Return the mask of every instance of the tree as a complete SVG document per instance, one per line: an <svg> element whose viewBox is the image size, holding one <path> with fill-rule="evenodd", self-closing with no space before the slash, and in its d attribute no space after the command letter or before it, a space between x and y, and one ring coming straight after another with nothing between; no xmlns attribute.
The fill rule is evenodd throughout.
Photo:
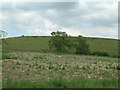
<svg viewBox="0 0 120 90"><path fill-rule="evenodd" d="M90 53L89 44L87 44L87 41L85 37L79 36L77 40L78 44L77 42L76 49L76 54L89 54Z"/></svg>
<svg viewBox="0 0 120 90"><path fill-rule="evenodd" d="M23 37L24 37L24 35L20 36Z"/></svg>
<svg viewBox="0 0 120 90"><path fill-rule="evenodd" d="M51 49L55 49L55 51L62 52L68 51L67 50L70 46L68 35L67 36L66 32L56 31L58 32L53 32L51 33L52 37L52 38L49 43Z"/></svg>
<svg viewBox="0 0 120 90"><path fill-rule="evenodd" d="M56 31L58 32L52 32L51 35L54 36L59 36L57 37L61 36L64 37L65 36L69 36L65 33L67 32Z"/></svg>
<svg viewBox="0 0 120 90"><path fill-rule="evenodd" d="M1 30L0 31L0 37L3 38L2 41L2 43L8 44L4 39L4 38L7 34L5 31ZM1 45L1 41L0 43Z"/></svg>
<svg viewBox="0 0 120 90"><path fill-rule="evenodd" d="M0 37L4 38L7 34L5 31L1 30L0 31Z"/></svg>
<svg viewBox="0 0 120 90"><path fill-rule="evenodd" d="M69 53L75 52L77 54L89 54L90 53L89 46L87 43L87 39L84 37L80 35L75 39L72 39L72 37L70 37L65 33L67 32L56 31L58 32L53 32L51 33L52 37L53 38L49 41L49 45L51 49L53 49L58 52L71 52Z"/></svg>

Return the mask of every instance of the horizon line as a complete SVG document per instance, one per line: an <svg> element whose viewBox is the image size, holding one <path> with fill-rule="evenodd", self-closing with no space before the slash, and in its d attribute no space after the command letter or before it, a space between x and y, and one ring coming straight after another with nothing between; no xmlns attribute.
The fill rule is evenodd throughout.
<svg viewBox="0 0 120 90"><path fill-rule="evenodd" d="M86 36L80 35L87 38L96 38L107 39L111 39L120 40L120 38L114 38L102 37L96 37ZM47 35L27 35L29 36L25 35L23 37L31 37L35 36L40 37L51 37L53 36ZM21 36L12 36L1 38L2 39L9 38L13 38L22 37L22 34ZM77 36L67 35L73 37L79 37Z"/></svg>

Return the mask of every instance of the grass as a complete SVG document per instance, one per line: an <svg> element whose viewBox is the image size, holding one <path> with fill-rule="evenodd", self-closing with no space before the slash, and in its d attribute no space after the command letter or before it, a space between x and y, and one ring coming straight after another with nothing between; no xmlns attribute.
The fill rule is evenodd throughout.
<svg viewBox="0 0 120 90"><path fill-rule="evenodd" d="M70 79L72 80L67 81L60 77L59 78L55 78L49 81L50 80L40 80L33 82L35 81L28 80L24 80L20 81L8 79L6 83L5 81L5 84L2 85L4 85L3 88L117 88L118 86L118 81L116 80L105 80L89 79L82 78L80 77Z"/></svg>
<svg viewBox="0 0 120 90"><path fill-rule="evenodd" d="M3 52L2 59L3 59L2 64L2 72L3 78L2 76L3 86L5 88L118 88L118 70L120 70L120 68L118 65L118 60L117 58L109 57L98 56L86 55L76 55L72 53L68 54L66 53L62 54L58 53L55 53L49 49L49 47L48 43L51 38L52 37L44 37L40 36L42 37L26 37L8 38L3 40ZM96 51L105 52L113 56L117 56L118 52L118 40L109 39L95 38L87 38L90 46L90 50L93 52L98 52ZM73 40L78 38L72 37Z"/></svg>
<svg viewBox="0 0 120 90"><path fill-rule="evenodd" d="M33 51L31 52L35 51L35 52L37 51L46 53L47 52L54 52L50 50L49 47L49 42L51 38L50 36L42 37L44 36L38 36L37 38L31 37L22 37L12 38L8 38L3 40L3 50L7 50L20 51ZM110 39L96 38L87 38L88 43L90 46L91 53L92 52L105 52L109 54L111 56L117 56L118 54L118 40L114 39ZM78 38L76 37L70 37L74 40ZM75 51L71 50L73 54L73 52Z"/></svg>
<svg viewBox="0 0 120 90"><path fill-rule="evenodd" d="M118 40L113 39L109 39L97 38L92 39L94 38L88 38L88 42L90 46L90 50L93 52L100 51L101 52L105 52L112 56L114 56L118 55Z"/></svg>
<svg viewBox="0 0 120 90"><path fill-rule="evenodd" d="M23 51L42 51L42 52L46 50L49 50L49 46L48 43L51 37L44 37L46 38L42 37L36 37L38 38L29 37L20 37L22 38L18 37L20 38L13 38L5 39L3 42L3 49L12 50L18 51L16 50ZM7 43L4 43L5 42Z"/></svg>
<svg viewBox="0 0 120 90"><path fill-rule="evenodd" d="M17 58L11 58L9 59L5 57L2 64L3 64L3 69L2 67L3 73L3 87L8 88L117 88L118 74L119 67L118 66L118 60L117 58L107 57L103 57L84 55L60 55L47 53L33 52L20 52L16 51L18 52L13 52L3 53L11 57L19 57Z"/></svg>

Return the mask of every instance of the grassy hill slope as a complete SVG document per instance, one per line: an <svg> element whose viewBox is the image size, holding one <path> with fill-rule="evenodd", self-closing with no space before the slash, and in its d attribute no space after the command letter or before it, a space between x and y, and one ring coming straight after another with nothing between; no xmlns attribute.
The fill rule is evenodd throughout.
<svg viewBox="0 0 120 90"><path fill-rule="evenodd" d="M3 50L8 50L23 51L41 51L39 52L43 51L50 52L52 51L49 49L49 41L51 38L50 36L42 37L44 36L39 36L37 37L22 37L12 38L8 38L3 40ZM88 44L89 42L91 52L99 51L108 53L109 54L112 56L116 56L118 53L118 40L112 39L95 38L94 38L87 38ZM74 36L73 38L75 38Z"/></svg>

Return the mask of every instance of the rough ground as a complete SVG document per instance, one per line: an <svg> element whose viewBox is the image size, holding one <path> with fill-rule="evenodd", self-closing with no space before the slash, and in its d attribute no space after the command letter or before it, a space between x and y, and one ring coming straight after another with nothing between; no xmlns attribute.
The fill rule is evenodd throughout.
<svg viewBox="0 0 120 90"><path fill-rule="evenodd" d="M118 79L118 60L117 58L105 57L92 56L78 55L59 55L43 53L39 53L23 52L13 52L9 53L4 53L3 58L3 81L6 81L7 79L22 80L28 79L33 81L33 82L38 80L39 79L47 79L49 80L53 78L62 76L64 78L68 80L71 78L76 77L94 78L99 79Z"/></svg>

